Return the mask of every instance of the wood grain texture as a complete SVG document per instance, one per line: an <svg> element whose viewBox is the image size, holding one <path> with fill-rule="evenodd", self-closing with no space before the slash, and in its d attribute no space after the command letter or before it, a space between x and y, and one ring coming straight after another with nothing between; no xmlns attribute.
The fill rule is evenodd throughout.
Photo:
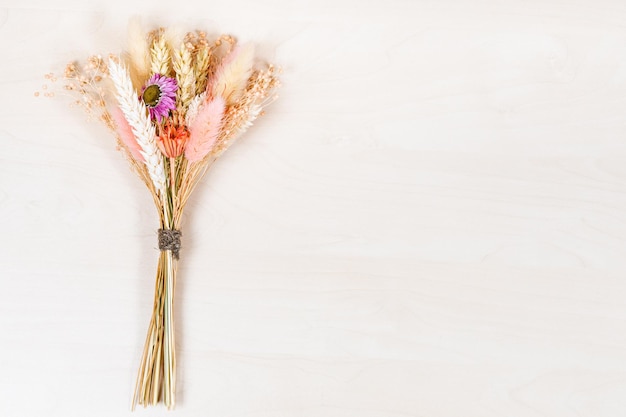
<svg viewBox="0 0 626 417"><path fill-rule="evenodd" d="M194 196L185 219L181 272L177 292L180 416L279 417L624 417L626 410L626 6L622 1L342 1L197 2L121 1L93 4L79 0L25 1L5 0L0 9L0 90L0 216L4 219L0 247L0 416L121 416L127 413L152 301L158 223L147 193L129 171L106 131L61 100L32 96L44 83L42 75L90 53L120 50L128 16L141 12L149 22L204 27L258 42L261 55L284 68L282 96L247 134L216 164ZM136 412L141 415L173 415L159 409Z"/></svg>

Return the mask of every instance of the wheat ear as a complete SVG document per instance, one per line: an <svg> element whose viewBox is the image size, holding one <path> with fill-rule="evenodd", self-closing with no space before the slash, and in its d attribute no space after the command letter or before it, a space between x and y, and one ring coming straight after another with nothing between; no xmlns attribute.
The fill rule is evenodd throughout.
<svg viewBox="0 0 626 417"><path fill-rule="evenodd" d="M170 70L170 51L167 45L166 40L163 34L160 34L157 39L154 40L151 49L151 70L153 74L159 74L167 76Z"/></svg>
<svg viewBox="0 0 626 417"><path fill-rule="evenodd" d="M192 56L190 51L185 44L181 44L181 47L176 50L173 55L173 65L179 89L177 96L177 109L180 115L184 115L194 95L195 89L195 84L194 73L192 63Z"/></svg>
<svg viewBox="0 0 626 417"><path fill-rule="evenodd" d="M194 71L195 71L196 87L196 94L200 94L206 89L209 67L212 57L211 48L207 45L203 45L197 52Z"/></svg>
<svg viewBox="0 0 626 417"><path fill-rule="evenodd" d="M108 65L110 77L114 84L117 92L117 98L119 106L130 126L141 149L140 152L144 159L150 177L156 189L160 191L163 196L165 193L165 179L163 159L156 143L155 127L150 121L146 107L138 98L137 92L133 87L127 68L110 59Z"/></svg>

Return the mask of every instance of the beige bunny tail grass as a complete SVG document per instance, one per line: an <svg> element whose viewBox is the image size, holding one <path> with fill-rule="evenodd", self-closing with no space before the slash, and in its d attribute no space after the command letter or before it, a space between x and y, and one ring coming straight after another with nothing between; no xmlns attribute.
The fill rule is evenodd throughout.
<svg viewBox="0 0 626 417"><path fill-rule="evenodd" d="M244 45L237 45L223 60L215 75L211 86L212 96L219 96L223 97L228 105L237 102L244 92L249 78L251 76L254 62L254 46L249 43Z"/></svg>
<svg viewBox="0 0 626 417"><path fill-rule="evenodd" d="M166 42L166 44L171 51L173 51L179 47L184 42L185 34L186 33L182 26L178 25L173 25L168 27L163 31L162 35Z"/></svg>
<svg viewBox="0 0 626 417"><path fill-rule="evenodd" d="M134 87L139 90L150 75L151 60L150 59L150 50L145 31L138 17L134 17L129 22L128 29L127 48L126 50L129 63L129 70L132 82Z"/></svg>

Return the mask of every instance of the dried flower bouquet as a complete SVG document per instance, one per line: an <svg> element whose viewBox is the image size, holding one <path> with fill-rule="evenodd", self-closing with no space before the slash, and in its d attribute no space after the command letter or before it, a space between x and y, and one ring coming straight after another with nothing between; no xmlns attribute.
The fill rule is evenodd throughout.
<svg viewBox="0 0 626 417"><path fill-rule="evenodd" d="M122 56L111 55L106 60L99 56L91 56L83 66L74 62L67 65L65 72L65 89L77 94L76 104L84 108L89 115L98 117L115 135L118 146L152 195L160 218L158 240L160 251L157 268L154 306L139 370L132 404L155 405L162 400L169 410L175 406L176 366L174 320L173 316L174 292L180 247L182 213L194 188L213 161L262 114L262 109L274 100L273 89L278 86L277 72L272 65L261 65L255 62L254 51L252 44L238 44L233 37L225 35L210 41L203 31L190 32L183 36L177 35L177 30L160 28L145 34L137 21L130 23L128 49ZM53 82L57 78L49 73L47 78Z"/></svg>

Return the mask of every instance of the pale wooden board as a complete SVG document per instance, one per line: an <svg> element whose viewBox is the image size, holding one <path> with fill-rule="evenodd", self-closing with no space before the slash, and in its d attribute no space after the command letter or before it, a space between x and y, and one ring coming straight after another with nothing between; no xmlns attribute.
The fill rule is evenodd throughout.
<svg viewBox="0 0 626 417"><path fill-rule="evenodd" d="M194 197L187 212L177 301L179 369L179 416L296 417L623 417L626 413L626 6L622 1L405 1L225 2L31 1L3 0L0 11L0 147L0 216L3 220L0 248L0 416L126 416L151 306L156 256L156 217L147 193L126 167L106 131L60 99L35 98L47 71L61 71L67 60L121 49L128 17L140 12L148 22L206 28L212 33L227 32L258 43L261 55L284 68L281 96L262 119L214 167ZM137 415L174 415L161 408Z"/></svg>

